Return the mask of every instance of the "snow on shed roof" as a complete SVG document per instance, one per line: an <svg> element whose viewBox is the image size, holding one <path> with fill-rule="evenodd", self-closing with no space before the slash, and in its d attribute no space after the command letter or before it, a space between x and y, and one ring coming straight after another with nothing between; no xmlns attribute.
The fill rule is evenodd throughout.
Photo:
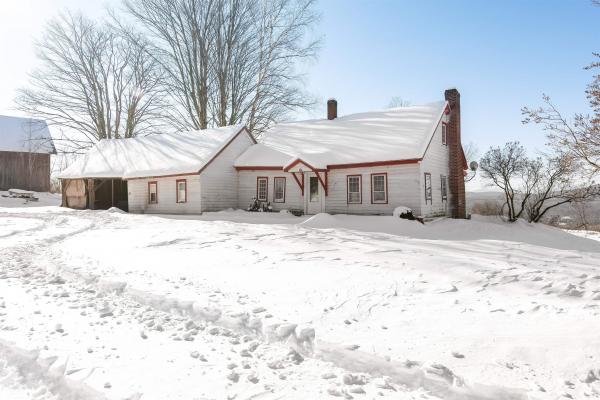
<svg viewBox="0 0 600 400"><path fill-rule="evenodd" d="M268 166L286 166L298 158L307 162L316 168L325 168L329 165L337 165L383 161L418 159L422 158L447 105L446 101L442 101L424 105L396 108L379 111L352 114L331 120L321 119L279 124L267 131L258 145L251 146L235 162L235 167Z"/></svg>
<svg viewBox="0 0 600 400"><path fill-rule="evenodd" d="M66 179L89 178L136 178L193 173L197 173L205 166L239 133L246 130L243 124L225 127L180 133L162 134L124 139L111 139L101 140L84 155L80 157L60 174L59 178Z"/></svg>
<svg viewBox="0 0 600 400"><path fill-rule="evenodd" d="M47 124L44 120L28 118L0 115L0 151L19 152L26 152L48 154L54 154L56 153Z"/></svg>

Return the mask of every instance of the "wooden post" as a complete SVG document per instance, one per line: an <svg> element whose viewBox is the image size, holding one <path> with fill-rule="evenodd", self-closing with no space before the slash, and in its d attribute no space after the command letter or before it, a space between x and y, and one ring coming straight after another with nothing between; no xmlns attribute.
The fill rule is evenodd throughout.
<svg viewBox="0 0 600 400"><path fill-rule="evenodd" d="M111 179L111 207L113 207L115 206L114 201L114 179Z"/></svg>
<svg viewBox="0 0 600 400"><path fill-rule="evenodd" d="M67 199L66 192L69 180L63 179L59 182L61 182L61 192L62 196L61 207L68 207L67 203Z"/></svg>
<svg viewBox="0 0 600 400"><path fill-rule="evenodd" d="M88 208L92 210L96 209L95 208L95 190L94 179L88 179Z"/></svg>

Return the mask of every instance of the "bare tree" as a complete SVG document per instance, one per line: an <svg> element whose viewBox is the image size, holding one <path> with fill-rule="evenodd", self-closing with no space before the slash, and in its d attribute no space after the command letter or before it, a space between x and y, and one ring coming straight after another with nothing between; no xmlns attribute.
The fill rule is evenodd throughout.
<svg viewBox="0 0 600 400"><path fill-rule="evenodd" d="M41 66L31 74L29 87L20 89L16 100L19 109L75 133L66 138L63 151L77 152L88 147L99 139L114 138L126 138L153 132L160 123L164 105L159 66L147 53L148 44L137 34L135 43L127 40L104 23L98 24L80 14L67 13L49 22L43 39L36 44Z"/></svg>
<svg viewBox="0 0 600 400"><path fill-rule="evenodd" d="M393 96L390 100L387 106L387 108L407 107L411 105L411 102L402 98L401 96Z"/></svg>
<svg viewBox="0 0 600 400"><path fill-rule="evenodd" d="M517 142L509 142L502 148L490 148L481 160L480 167L485 178L489 179L504 192L507 211L509 221L514 222L525 214L530 222L540 222L547 212L564 204L580 201L585 201L600 196L600 186L592 182L587 182L577 174L580 170L577 160L569 153L556 153L535 158L528 158L523 147Z"/></svg>
<svg viewBox="0 0 600 400"><path fill-rule="evenodd" d="M509 142L502 148L498 147L489 149L484 155L480 163L480 168L485 178L489 179L504 192L509 221L514 222L521 216L524 211L524 205L527 201L528 193L524 194L520 207L518 204L519 191L515 186L517 180L526 176L526 188L531 186L529 172L533 170L533 166L529 165L524 148L517 142Z"/></svg>
<svg viewBox="0 0 600 400"><path fill-rule="evenodd" d="M536 183L526 204L527 215L530 222L540 222L547 212L562 205L577 202L585 202L600 195L600 187L593 182L585 182L578 174L579 168L578 164L569 153L562 153L552 156L547 156L544 163L540 162L538 165L540 168L536 170Z"/></svg>
<svg viewBox="0 0 600 400"><path fill-rule="evenodd" d="M592 111L592 115L581 113L576 114L572 117L564 116L547 95L543 95L544 106L533 109L525 107L521 110L524 116L523 123L533 123L541 125L543 129L547 131L550 144L561 152L567 150L573 154L577 159L582 160L593 173L600 173L600 73L593 76L592 82L588 85L585 93ZM600 66L600 53L593 53L597 60L585 68L589 70L598 70Z"/></svg>
<svg viewBox="0 0 600 400"><path fill-rule="evenodd" d="M188 128L201 129L208 127L244 123L255 133L259 133L294 110L310 107L313 103L302 89L302 75L295 70L299 62L315 58L319 42L307 39L307 33L318 18L313 9L315 0L267 0L256 2L240 0L123 0L125 9L143 28L155 47L152 53L169 73L170 94L178 106L179 122Z"/></svg>

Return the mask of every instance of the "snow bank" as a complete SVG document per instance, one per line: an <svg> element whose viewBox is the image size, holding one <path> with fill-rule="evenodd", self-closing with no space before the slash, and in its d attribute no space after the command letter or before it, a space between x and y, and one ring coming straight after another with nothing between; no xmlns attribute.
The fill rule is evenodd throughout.
<svg viewBox="0 0 600 400"><path fill-rule="evenodd" d="M18 382L23 385L37 387L39 393L49 392L58 399L102 400L107 399L104 395L86 386L84 383L68 379L64 375L65 372L63 366L53 366L57 358L44 359L40 358L39 351L28 351L20 348L4 340L0 339L0 361L5 361L8 366L15 368L18 372L19 377Z"/></svg>
<svg viewBox="0 0 600 400"><path fill-rule="evenodd" d="M10 197L8 191L0 191L0 208L4 207L9 208L34 207L38 208L42 207L55 206L59 206L61 203L61 195L57 193L39 192L34 192L34 196L39 200L35 201L29 201L28 199L22 198Z"/></svg>
<svg viewBox="0 0 600 400"><path fill-rule="evenodd" d="M574 236L560 229L541 224L535 224L520 220L514 223L508 223L498 217L473 216L472 220L466 220L442 218L422 225L422 224L389 216L362 216L318 214L301 223L302 226L321 229L338 228L368 232L377 232L417 239L460 241L477 241L486 240L519 242L558 249L600 252L600 245L595 241Z"/></svg>

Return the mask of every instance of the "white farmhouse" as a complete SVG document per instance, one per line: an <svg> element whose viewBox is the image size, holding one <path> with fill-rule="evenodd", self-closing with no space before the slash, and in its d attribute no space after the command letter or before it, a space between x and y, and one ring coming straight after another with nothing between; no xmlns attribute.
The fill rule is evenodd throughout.
<svg viewBox="0 0 600 400"><path fill-rule="evenodd" d="M68 206L96 208L119 206L132 212L165 213L198 213L229 208L247 208L255 199L260 203L269 203L274 210L289 209L308 214L320 213L391 214L397 206L410 207L417 215L428 216L446 215L458 218L465 218L464 172L467 168L460 137L460 95L456 89L446 90L444 101L418 106L404 107L337 117L337 101L328 100L327 119L278 124L265 133L258 144L245 128L240 126L219 128L180 134L167 134L139 138L101 141L86 155L63 173L63 205Z"/></svg>

